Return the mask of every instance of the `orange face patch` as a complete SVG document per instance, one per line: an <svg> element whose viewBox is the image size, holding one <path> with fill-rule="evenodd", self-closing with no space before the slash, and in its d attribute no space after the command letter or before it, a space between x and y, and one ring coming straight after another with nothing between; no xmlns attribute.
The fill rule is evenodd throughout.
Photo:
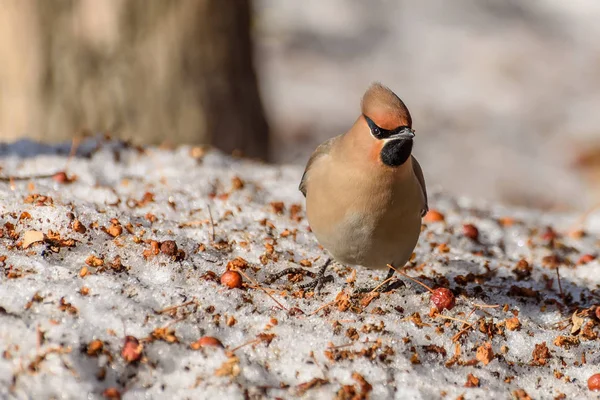
<svg viewBox="0 0 600 400"><path fill-rule="evenodd" d="M382 140L373 140L369 153L369 160L374 163L377 164L382 164L380 156L381 151L384 145L384 141Z"/></svg>
<svg viewBox="0 0 600 400"><path fill-rule="evenodd" d="M407 118L397 113L389 112L373 112L368 115L378 127L388 130L392 130L397 128L400 126L411 126Z"/></svg>

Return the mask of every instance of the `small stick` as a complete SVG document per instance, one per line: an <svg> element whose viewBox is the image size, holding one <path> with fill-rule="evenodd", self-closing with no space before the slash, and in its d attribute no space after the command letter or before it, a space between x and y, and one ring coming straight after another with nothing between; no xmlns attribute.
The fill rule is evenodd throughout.
<svg viewBox="0 0 600 400"><path fill-rule="evenodd" d="M180 228L196 226L200 225L200 226L207 222L206 220L193 220L195 221L190 221L181 223L179 226Z"/></svg>
<svg viewBox="0 0 600 400"><path fill-rule="evenodd" d="M317 367L321 370L323 377L326 377L326 373L321 366L315 356L314 351L311 351L310 354L310 356L313 360ZM586 355L584 354L582 357L583 357Z"/></svg>
<svg viewBox="0 0 600 400"><path fill-rule="evenodd" d="M497 304L496 305L492 305L480 304L475 303L471 304L475 307L482 308L497 308L501 306Z"/></svg>
<svg viewBox="0 0 600 400"><path fill-rule="evenodd" d="M36 179L48 179L52 178L55 174L39 174L41 175L21 176L0 177L0 181L5 182L11 182L11 186L12 185L14 181L20 181Z"/></svg>
<svg viewBox="0 0 600 400"><path fill-rule="evenodd" d="M195 298L193 299L180 305L176 305L165 308L161 310L155 310L155 313L158 314L162 314L167 312L172 311L185 306L196 303L197 302Z"/></svg>
<svg viewBox="0 0 600 400"><path fill-rule="evenodd" d="M66 161L64 169L66 171L71 161L75 155L80 143L81 143L81 138L80 136L76 136L72 138L72 140L70 152Z"/></svg>
<svg viewBox="0 0 600 400"><path fill-rule="evenodd" d="M234 352L244 347L252 344L256 344L261 342L263 340L259 338L258 339L254 339L252 340L242 344L230 350L229 351L233 353Z"/></svg>
<svg viewBox="0 0 600 400"><path fill-rule="evenodd" d="M394 278L392 277L389 278L385 280L377 286L376 287L372 289L370 293L373 293L377 291L377 289L378 289L383 286L389 282Z"/></svg>
<svg viewBox="0 0 600 400"><path fill-rule="evenodd" d="M559 270L559 266L557 266L556 270L557 276L557 280L559 288L560 295L563 302L564 303L565 303L565 299L562 287Z"/></svg>
<svg viewBox="0 0 600 400"><path fill-rule="evenodd" d="M455 335L452 338L452 342L456 342L459 339L461 335L465 333L474 326L471 324L469 324L469 325L460 331Z"/></svg>
<svg viewBox="0 0 600 400"><path fill-rule="evenodd" d="M230 269L237 272L238 272L251 282L252 282L255 287L261 290L275 302L280 308L284 310L289 311L286 307L273 297L267 290L260 286L260 285L257 281L250 277L246 274L240 269L236 267L234 267Z"/></svg>
<svg viewBox="0 0 600 400"><path fill-rule="evenodd" d="M389 264L386 265L401 275L413 281L414 282L419 284L426 288L429 292L433 293L435 291L434 290L425 284L416 279L411 277L403 272L400 271Z"/></svg>
<svg viewBox="0 0 600 400"><path fill-rule="evenodd" d="M438 313L436 317L438 317L442 318L459 322L463 322L461 323L468 325L472 325L467 321L452 317L443 315Z"/></svg>
<svg viewBox="0 0 600 400"><path fill-rule="evenodd" d="M207 207L209 215L210 220L211 232L211 243L214 243L215 239L215 231L214 222L211 209L209 204L207 202Z"/></svg>
<svg viewBox="0 0 600 400"><path fill-rule="evenodd" d="M328 303L324 304L309 314L309 315L313 315L317 313L323 309L331 305L333 305L337 302L335 300Z"/></svg>

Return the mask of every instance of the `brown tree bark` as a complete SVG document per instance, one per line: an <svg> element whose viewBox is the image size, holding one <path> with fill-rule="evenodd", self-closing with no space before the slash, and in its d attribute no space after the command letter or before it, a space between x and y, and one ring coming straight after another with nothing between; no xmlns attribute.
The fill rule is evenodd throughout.
<svg viewBox="0 0 600 400"><path fill-rule="evenodd" d="M248 156L266 158L268 150L268 126L260 98L254 69L250 25L251 9L249 0L0 0L0 59L7 61L0 64L0 139L6 141L24 137L48 141L62 141L79 134L81 130L104 131L143 144L173 143L210 143L225 151L240 150Z"/></svg>

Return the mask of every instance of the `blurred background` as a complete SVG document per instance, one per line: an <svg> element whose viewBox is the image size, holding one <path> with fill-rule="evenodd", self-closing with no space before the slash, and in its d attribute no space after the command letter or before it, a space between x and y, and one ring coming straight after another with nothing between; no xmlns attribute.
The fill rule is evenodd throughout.
<svg viewBox="0 0 600 400"><path fill-rule="evenodd" d="M415 153L425 171L427 184L458 195L552 210L584 209L600 202L600 4L597 0L453 0L395 0L305 0L301 1L259 0L0 0L0 141L8 142L24 138L59 142L87 132L105 132L141 144L203 143L273 162L304 164L318 143L347 130L358 116L361 95L372 81L380 81L394 90L409 107L417 134Z"/></svg>

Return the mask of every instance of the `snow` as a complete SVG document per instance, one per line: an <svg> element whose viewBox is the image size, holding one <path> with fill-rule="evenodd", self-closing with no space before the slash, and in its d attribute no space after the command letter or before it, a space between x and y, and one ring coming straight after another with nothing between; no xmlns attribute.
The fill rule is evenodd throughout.
<svg viewBox="0 0 600 400"><path fill-rule="evenodd" d="M570 337L574 310L597 335L600 327L592 306L598 303L598 260L576 264L583 254L596 255L600 222L592 216L581 238L567 234L578 216L509 208L446 195L431 188L430 206L445 215L445 222L426 222L414 259L403 272L430 286L450 287L457 296L457 306L440 314L475 324L457 337L464 323L431 313L430 294L424 287L396 274L406 285L370 301L354 298L349 308L342 307L339 295L382 279L384 272L334 264L329 271L336 279L317 294L303 293L285 277L269 285L261 284L269 274L310 260L314 272L328 258L308 229L302 208L293 219L294 204L303 207L303 197L296 188L302 172L301 166L269 165L228 157L217 152L188 147L134 149L123 144L99 141L84 144L81 154L68 161L68 145L54 150L23 142L2 148L1 177L47 175L63 170L77 179L67 184L46 177L0 182L0 225L3 229L0 271L0 398L103 398L106 389L115 388L124 399L161 398L329 398L360 393L371 398L483 398L507 398L519 389L536 399L553 398L563 393L569 398L589 397L586 380L600 369L599 340L576 330L580 343L569 348L553 344L559 335ZM243 289L229 289L219 284L219 277L237 256L247 261ZM128 364L120 354L127 334L143 342L142 360ZM150 254L151 241L174 240L185 255ZM42 231L47 240L23 250L19 244L26 231ZM535 344L546 342L550 352L545 365L531 366ZM226 346L194 349L189 346L203 336L216 337ZM488 341L495 355L486 366L475 358L478 348ZM513 269L522 257L532 266L531 276L519 280ZM461 234L466 222L479 228L479 244ZM560 257L561 296L550 254ZM73 248L50 243L57 232L63 240L75 239ZM535 290L532 298L519 296L512 285ZM505 322L517 315L521 330L507 330ZM104 267L85 265L91 254L104 260ZM469 373L479 378L479 387L464 387ZM90 342L102 340L102 351L89 354ZM558 232L555 240L543 237L549 224ZM166 334L156 339L157 328L171 329L176 339ZM51 197L53 202L28 199L33 193ZM123 232L115 238L108 233L116 222ZM80 220L86 233L74 231L74 220ZM501 217L512 217L512 225L497 222ZM319 377L322 384L300 386ZM110 266L119 256L123 269ZM360 374L373 388L360 384ZM458 360L450 362L458 348Z"/></svg>

